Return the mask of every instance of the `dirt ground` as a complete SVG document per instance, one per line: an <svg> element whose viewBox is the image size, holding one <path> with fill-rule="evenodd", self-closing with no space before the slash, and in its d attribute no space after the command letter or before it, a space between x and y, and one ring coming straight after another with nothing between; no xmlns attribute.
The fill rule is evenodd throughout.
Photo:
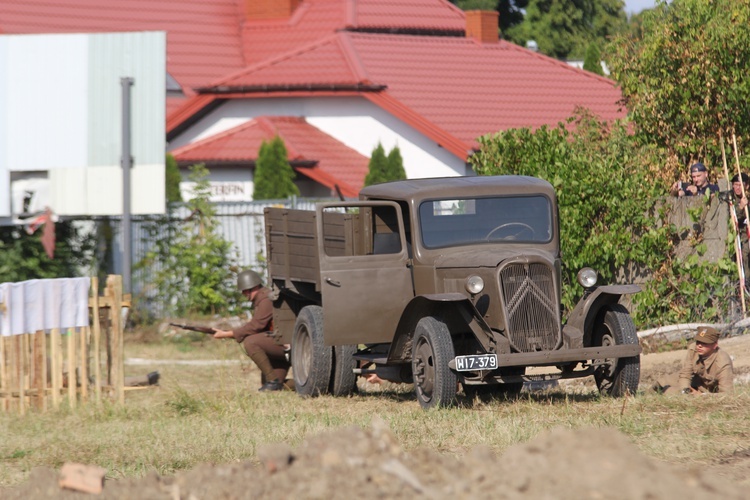
<svg viewBox="0 0 750 500"><path fill-rule="evenodd" d="M644 456L620 431L612 429L555 429L526 443L513 446L498 455L488 448L477 447L461 457L449 456L426 449L404 451L383 421L374 420L370 429L351 427L310 438L294 449L282 444L267 445L259 450L260 463L246 462L227 465L203 465L172 477L161 477L154 473L144 478L106 482L101 498L171 499L309 498L314 499L385 498L477 498L508 499L533 498L566 499L709 498L746 499L750 485L750 451L709 467L685 469ZM0 492L5 499L51 498L69 499L88 498L92 495L59 489L59 471L36 467L25 484ZM672 372L679 367L684 351L642 355L642 389L662 374ZM750 371L750 335L721 340L721 345L733 358L739 380L746 384Z"/></svg>

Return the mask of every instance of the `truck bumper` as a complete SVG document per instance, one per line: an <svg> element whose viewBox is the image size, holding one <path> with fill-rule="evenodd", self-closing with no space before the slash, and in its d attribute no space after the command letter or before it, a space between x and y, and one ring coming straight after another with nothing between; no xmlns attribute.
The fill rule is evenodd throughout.
<svg viewBox="0 0 750 500"><path fill-rule="evenodd" d="M552 366L574 362L580 362L597 359L620 358L638 356L643 351L639 344L627 345L606 346L571 349L526 353L498 354L498 368L505 367L530 366ZM449 362L449 367L455 370L455 359Z"/></svg>

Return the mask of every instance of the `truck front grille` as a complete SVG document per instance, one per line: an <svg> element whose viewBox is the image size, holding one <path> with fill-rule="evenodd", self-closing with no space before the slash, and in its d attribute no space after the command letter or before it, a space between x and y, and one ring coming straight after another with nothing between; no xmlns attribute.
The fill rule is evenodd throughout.
<svg viewBox="0 0 750 500"><path fill-rule="evenodd" d="M506 313L507 333L511 346L521 352L533 352L557 349L562 344L559 308L554 284L552 268L542 263L532 263L530 264L511 264L500 270L500 281Z"/></svg>

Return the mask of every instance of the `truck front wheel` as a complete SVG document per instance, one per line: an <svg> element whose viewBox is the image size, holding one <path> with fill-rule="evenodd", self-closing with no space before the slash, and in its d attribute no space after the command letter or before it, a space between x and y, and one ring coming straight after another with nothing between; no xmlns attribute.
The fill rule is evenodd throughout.
<svg viewBox="0 0 750 500"><path fill-rule="evenodd" d="M421 406L425 409L438 406L444 407L454 405L457 390L457 375L449 368L448 364L455 356L451 336L445 323L433 317L425 317L420 320L415 331L413 345L412 367L416 396Z"/></svg>
<svg viewBox="0 0 750 500"><path fill-rule="evenodd" d="M333 347L333 366L330 384L330 392L334 397L347 396L355 392L357 376L354 372L357 364L353 357L358 347L354 345L339 345Z"/></svg>
<svg viewBox="0 0 750 500"><path fill-rule="evenodd" d="M296 392L302 396L315 396L327 393L331 376L332 362L332 348L324 345L323 330L323 315L322 308L318 306L306 306L300 312L296 321L292 341L291 360Z"/></svg>
<svg viewBox="0 0 750 500"><path fill-rule="evenodd" d="M640 355L626 358L607 359L605 363L597 367L594 376L598 388L601 393L615 397L620 397L628 394L635 395L639 384L640 374ZM596 326L594 332L595 345L602 346L638 344L638 339L635 326L626 308L618 303L606 307L602 312L600 321Z"/></svg>

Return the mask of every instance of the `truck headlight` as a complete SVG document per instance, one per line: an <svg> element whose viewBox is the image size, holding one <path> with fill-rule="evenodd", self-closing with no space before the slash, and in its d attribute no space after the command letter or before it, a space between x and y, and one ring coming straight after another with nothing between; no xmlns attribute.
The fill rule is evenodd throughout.
<svg viewBox="0 0 750 500"><path fill-rule="evenodd" d="M484 282L482 278L476 275L472 275L466 279L465 286L466 290L471 294L474 295L479 293L483 290L484 286Z"/></svg>
<svg viewBox="0 0 750 500"><path fill-rule="evenodd" d="M586 288L590 288L596 285L597 280L598 276L596 271L589 267L585 267L580 270L577 275L577 280L582 287Z"/></svg>

